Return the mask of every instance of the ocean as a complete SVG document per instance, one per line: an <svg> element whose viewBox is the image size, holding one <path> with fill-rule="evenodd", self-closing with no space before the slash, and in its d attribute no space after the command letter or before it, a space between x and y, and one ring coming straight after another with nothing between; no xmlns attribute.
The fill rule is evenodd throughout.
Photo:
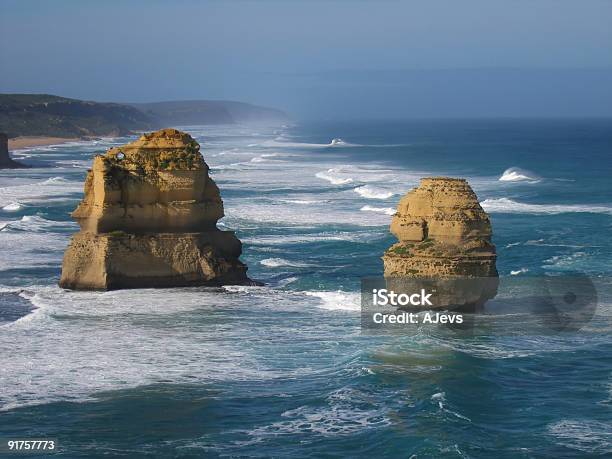
<svg viewBox="0 0 612 459"><path fill-rule="evenodd" d="M87 141L15 151L13 157L36 166L28 170L0 170L0 439L55 438L61 457L258 457L579 458L612 456L612 157L612 120L579 120L513 120L313 122L276 126L184 126L201 144L201 150L222 193L226 212L218 227L235 230L243 245L242 260L249 265L249 276L266 284L260 287L150 289L103 292L69 292L58 287L63 252L78 226L68 217L82 196L83 180L94 154L133 137ZM491 217L502 280L575 272L589 277L597 287L598 304L592 319L577 332L546 332L533 316L521 310L520 298L507 297L504 308L496 308L496 299L476 319L472 333L461 334L442 326L423 327L405 333L367 334L360 327L360 278L382 275L382 254L395 240L387 228L399 199L424 176L466 177Z"/></svg>

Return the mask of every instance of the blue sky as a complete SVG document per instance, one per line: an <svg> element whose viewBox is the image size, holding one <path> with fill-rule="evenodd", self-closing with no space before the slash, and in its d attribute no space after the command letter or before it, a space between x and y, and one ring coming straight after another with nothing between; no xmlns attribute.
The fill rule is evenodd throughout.
<svg viewBox="0 0 612 459"><path fill-rule="evenodd" d="M612 116L612 1L600 0L536 0L306 1L85 0L0 0L0 91L5 92L43 92L94 100L145 101L212 98L240 100L283 108L299 118L355 118L510 116Z"/></svg>

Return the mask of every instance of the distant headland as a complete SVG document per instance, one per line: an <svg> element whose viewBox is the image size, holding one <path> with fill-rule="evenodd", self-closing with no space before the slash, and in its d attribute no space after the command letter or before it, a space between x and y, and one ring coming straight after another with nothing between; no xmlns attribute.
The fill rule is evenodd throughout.
<svg viewBox="0 0 612 459"><path fill-rule="evenodd" d="M8 135L11 149L50 143L57 143L71 139L93 137L116 136L156 129L167 126L193 125L267 123L285 122L289 119L287 114L279 110L240 102L209 100L198 100L140 103L113 103L86 101L45 94L0 94L0 131Z"/></svg>

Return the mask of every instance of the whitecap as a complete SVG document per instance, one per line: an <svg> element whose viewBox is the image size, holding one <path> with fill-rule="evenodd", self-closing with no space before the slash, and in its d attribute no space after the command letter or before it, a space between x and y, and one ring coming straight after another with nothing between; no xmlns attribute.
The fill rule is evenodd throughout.
<svg viewBox="0 0 612 459"><path fill-rule="evenodd" d="M367 211L372 212L383 213L390 216L395 214L396 212L397 211L393 208L389 207L376 207L368 205L361 207L360 211Z"/></svg>
<svg viewBox="0 0 612 459"><path fill-rule="evenodd" d="M508 182L522 182L520 181L536 182L540 180L538 176L530 171L525 170L517 167L512 167L505 170L498 180Z"/></svg>
<svg viewBox="0 0 612 459"><path fill-rule="evenodd" d="M363 185L352 190L364 198L373 199L378 199L383 200L388 199L394 195L394 193L386 190L369 185Z"/></svg>
<svg viewBox="0 0 612 459"><path fill-rule="evenodd" d="M312 265L305 263L294 261L287 260L282 258L268 258L260 261L260 264L264 266L273 268L278 267L307 267Z"/></svg>
<svg viewBox="0 0 612 459"><path fill-rule="evenodd" d="M45 218L38 215L25 215L19 220L11 221L6 223L3 228L15 230L34 232L46 232L53 228L76 228L76 224L74 222L64 221L57 221L45 219Z"/></svg>
<svg viewBox="0 0 612 459"><path fill-rule="evenodd" d="M528 272L529 271L528 268L522 268L518 270L511 270L510 273L513 276Z"/></svg>
<svg viewBox="0 0 612 459"><path fill-rule="evenodd" d="M347 142L339 138L335 138L331 139L329 143L307 143L286 141L285 139L278 139L265 141L262 146L274 147L297 148L308 148L312 149L319 148L328 148L332 147L336 148L341 147L356 147L362 145Z"/></svg>
<svg viewBox="0 0 612 459"><path fill-rule="evenodd" d="M21 204L17 203L12 203L7 205L2 208L3 211L12 212L20 210L22 208Z"/></svg>
<svg viewBox="0 0 612 459"><path fill-rule="evenodd" d="M378 240L387 236L387 230L379 232L352 231L306 234L272 235L266 235L242 238L243 244L268 246L271 245L308 244L308 243L346 241L351 242L370 242L374 240Z"/></svg>
<svg viewBox="0 0 612 459"><path fill-rule="evenodd" d="M341 177L336 170L332 168L325 171L319 172L315 174L316 177L325 180L329 181L332 185L342 185L347 184L353 182L353 179L350 177Z"/></svg>
<svg viewBox="0 0 612 459"><path fill-rule="evenodd" d="M2 207L19 202L20 204L38 202L43 202L48 203L50 200L82 193L83 187L83 182L69 181L62 177L52 177L45 180L20 182L20 184L9 186L0 187L0 205Z"/></svg>
<svg viewBox="0 0 612 459"><path fill-rule="evenodd" d="M311 291L303 293L308 296L319 298L322 301L317 305L323 309L331 310L358 311L360 308L360 294L355 292L333 291Z"/></svg>
<svg viewBox="0 0 612 459"><path fill-rule="evenodd" d="M543 267L548 268L555 268L573 266L580 259L586 256L586 252L579 251L571 254L561 255L557 255L545 260L544 261Z"/></svg>
<svg viewBox="0 0 612 459"><path fill-rule="evenodd" d="M329 202L326 200L301 200L298 199L294 200L279 200L282 202L292 204L305 205L309 205L322 203Z"/></svg>
<svg viewBox="0 0 612 459"><path fill-rule="evenodd" d="M486 199L480 203L485 211L495 213L515 213L538 214L582 213L600 213L612 215L612 207L595 205L569 204L531 204L518 202L507 198L500 198L496 199Z"/></svg>

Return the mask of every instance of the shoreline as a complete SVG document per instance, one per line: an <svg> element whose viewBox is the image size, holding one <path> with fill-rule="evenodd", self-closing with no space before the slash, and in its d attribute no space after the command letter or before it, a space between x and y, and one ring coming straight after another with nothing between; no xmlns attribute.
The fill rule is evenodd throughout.
<svg viewBox="0 0 612 459"><path fill-rule="evenodd" d="M50 136L20 136L8 140L8 147L9 151L12 150L34 147L51 145L60 144L72 141L77 141L81 138L48 137Z"/></svg>

